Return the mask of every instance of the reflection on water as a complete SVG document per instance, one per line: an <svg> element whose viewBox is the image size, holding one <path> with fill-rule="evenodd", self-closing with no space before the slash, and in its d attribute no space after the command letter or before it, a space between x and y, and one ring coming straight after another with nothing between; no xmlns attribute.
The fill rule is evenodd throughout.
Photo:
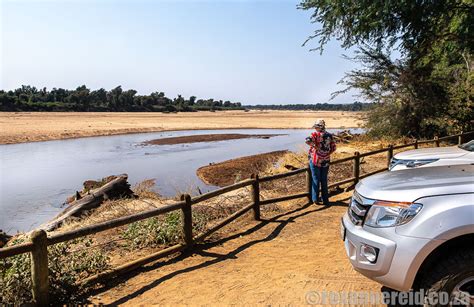
<svg viewBox="0 0 474 307"><path fill-rule="evenodd" d="M311 130L289 129L243 129L241 130L207 130L146 133L52 141L7 145L0 145L0 228L10 233L29 230L50 219L61 210L61 205L67 197L82 188L82 183L88 179L98 179L109 175L125 173L129 174L129 182L133 185L146 179L156 179L156 191L165 196L173 196L180 191L193 192L200 188L204 193L216 187L205 185L196 175L196 170L201 166L242 156L278 150L297 150L304 147L304 140ZM267 139L243 139L215 142L154 146L142 146L142 142L158 138L211 133L280 134L285 134Z"/></svg>

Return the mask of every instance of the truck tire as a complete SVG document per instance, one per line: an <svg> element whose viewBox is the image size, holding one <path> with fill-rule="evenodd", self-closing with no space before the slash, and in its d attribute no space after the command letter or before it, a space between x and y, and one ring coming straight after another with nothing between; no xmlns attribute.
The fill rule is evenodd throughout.
<svg viewBox="0 0 474 307"><path fill-rule="evenodd" d="M446 299L449 295L449 304L453 306L474 306L474 249L460 249L442 257L440 261L431 266L420 281L420 289L425 292L424 306L446 306Z"/></svg>

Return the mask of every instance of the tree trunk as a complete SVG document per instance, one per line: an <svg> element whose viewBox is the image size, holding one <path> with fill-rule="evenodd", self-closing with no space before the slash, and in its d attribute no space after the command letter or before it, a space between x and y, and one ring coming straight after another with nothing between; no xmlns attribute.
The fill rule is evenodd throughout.
<svg viewBox="0 0 474 307"><path fill-rule="evenodd" d="M51 231L57 228L68 218L72 216L78 216L82 214L82 212L98 207L104 200L118 196L128 195L127 196L133 195L133 192L131 191L127 182L128 175L124 173L101 187L91 191L86 195L81 198L70 203L67 208L63 211L51 221L39 227L47 231Z"/></svg>

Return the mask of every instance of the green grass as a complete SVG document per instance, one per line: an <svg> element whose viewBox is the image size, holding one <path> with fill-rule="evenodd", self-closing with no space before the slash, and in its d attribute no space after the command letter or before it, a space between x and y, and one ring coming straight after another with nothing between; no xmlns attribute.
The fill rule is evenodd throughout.
<svg viewBox="0 0 474 307"><path fill-rule="evenodd" d="M131 241L131 248L151 247L175 244L183 241L183 236L181 215L181 211L174 211L163 216L150 218L143 221L133 223L128 226L122 234L123 237ZM193 212L193 230L194 234L198 233L205 229L208 219L206 215Z"/></svg>

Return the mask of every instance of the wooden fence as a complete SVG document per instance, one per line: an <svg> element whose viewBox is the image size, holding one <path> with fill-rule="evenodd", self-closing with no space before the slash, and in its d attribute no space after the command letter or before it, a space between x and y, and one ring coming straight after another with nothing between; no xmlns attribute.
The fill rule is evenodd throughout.
<svg viewBox="0 0 474 307"><path fill-rule="evenodd" d="M311 203L311 187L312 181L309 166L284 173L262 177L254 175L249 179L197 196L182 195L179 202L139 213L114 219L100 223L48 236L44 230L37 230L32 232L30 242L0 249L0 259L6 258L25 253L31 253L31 265L32 291L34 303L41 306L48 305L49 301L48 268L48 246L93 234L171 212L181 210L182 214L184 242L167 248L125 264L89 277L80 282L85 285L90 284L122 274L159 259L191 247L195 244L246 213L252 210L254 219L260 221L260 207L268 204L302 198L307 198ZM361 179L386 170L393 155L394 150L411 147L416 149L421 144L433 143L439 147L441 141L446 141L454 139L460 144L467 135L473 135L474 131L429 140L417 141L410 143L396 146L390 145L385 148L369 152L362 153L356 152L351 156L331 161L331 165L353 161L353 173L351 178L330 184L329 189L350 183L355 184ZM211 227L203 233L194 235L192 229L192 206L212 198L247 186L251 187L250 191L252 202ZM262 200L260 196L260 184L263 183L296 175L306 173L306 192L269 199ZM387 151L387 167L361 175L360 169L361 159L368 156L379 154Z"/></svg>

